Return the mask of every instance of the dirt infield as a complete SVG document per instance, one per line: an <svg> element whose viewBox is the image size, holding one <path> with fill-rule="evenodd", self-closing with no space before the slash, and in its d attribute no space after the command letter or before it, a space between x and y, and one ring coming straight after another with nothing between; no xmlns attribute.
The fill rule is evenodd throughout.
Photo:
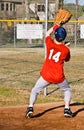
<svg viewBox="0 0 84 130"><path fill-rule="evenodd" d="M30 119L26 119L25 116L26 107L28 106L11 107L6 108L4 107L0 108L0 130L84 130L84 104L78 103L73 103L71 104L71 108L73 112L73 117L71 118L65 118L63 115L64 105L61 103L54 103L50 104L37 104L35 105L33 118Z"/></svg>

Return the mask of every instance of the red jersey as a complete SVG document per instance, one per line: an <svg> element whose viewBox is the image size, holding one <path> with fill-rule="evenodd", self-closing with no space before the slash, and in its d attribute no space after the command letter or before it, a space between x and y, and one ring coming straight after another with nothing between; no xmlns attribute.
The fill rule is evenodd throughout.
<svg viewBox="0 0 84 130"><path fill-rule="evenodd" d="M69 48L62 44L57 44L52 40L50 36L49 36L47 37L46 38L46 52L47 50L46 58L44 62L43 66L40 73L43 78L47 81L53 83L59 83L63 82L63 81L65 78L63 67L64 61L69 61L70 57L70 53Z"/></svg>

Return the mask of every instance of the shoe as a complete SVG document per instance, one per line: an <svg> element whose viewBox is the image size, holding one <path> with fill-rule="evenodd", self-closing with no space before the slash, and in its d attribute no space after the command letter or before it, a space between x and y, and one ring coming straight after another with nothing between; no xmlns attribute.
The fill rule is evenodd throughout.
<svg viewBox="0 0 84 130"><path fill-rule="evenodd" d="M69 107L69 109L67 108L65 108L64 111L64 116L67 117L72 117L72 113Z"/></svg>
<svg viewBox="0 0 84 130"><path fill-rule="evenodd" d="M26 113L25 117L28 118L32 118L33 114L33 107L28 107Z"/></svg>

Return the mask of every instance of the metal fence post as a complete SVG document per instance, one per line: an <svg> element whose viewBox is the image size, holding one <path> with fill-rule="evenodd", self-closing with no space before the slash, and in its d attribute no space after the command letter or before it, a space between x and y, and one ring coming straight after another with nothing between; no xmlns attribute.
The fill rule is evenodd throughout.
<svg viewBox="0 0 84 130"><path fill-rule="evenodd" d="M46 0L45 6L46 4L45 13L45 33L46 35L48 21L48 0ZM48 89L44 88L44 93L45 97L47 94L47 90ZM45 54L45 58L46 56L46 46L44 44Z"/></svg>
<svg viewBox="0 0 84 130"><path fill-rule="evenodd" d="M77 44L77 23L75 23L75 48Z"/></svg>
<svg viewBox="0 0 84 130"><path fill-rule="evenodd" d="M14 21L14 49L16 46L16 25Z"/></svg>

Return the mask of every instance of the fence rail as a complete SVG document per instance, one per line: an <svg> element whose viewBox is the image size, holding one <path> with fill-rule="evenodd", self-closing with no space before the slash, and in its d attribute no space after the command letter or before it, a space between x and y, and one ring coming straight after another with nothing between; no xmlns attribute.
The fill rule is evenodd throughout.
<svg viewBox="0 0 84 130"><path fill-rule="evenodd" d="M0 19L0 31L1 29L0 34L0 47L29 47L42 46L40 47L44 46L45 30L45 20L31 20L15 19L8 19L10 20L3 19L5 20ZM18 39L16 38L17 32L17 26L15 26L19 23L25 24L29 23L27 24L42 24L43 26L43 35L44 35L42 39L33 39L35 40L31 39L32 40L28 39ZM64 25L64 27L65 27L67 31L67 35L66 40L71 42L71 45L74 46L84 46L83 38L82 40L80 37L80 25L83 24L84 24L84 20L70 20L69 22ZM48 20L48 28L52 26L54 22L54 20Z"/></svg>

